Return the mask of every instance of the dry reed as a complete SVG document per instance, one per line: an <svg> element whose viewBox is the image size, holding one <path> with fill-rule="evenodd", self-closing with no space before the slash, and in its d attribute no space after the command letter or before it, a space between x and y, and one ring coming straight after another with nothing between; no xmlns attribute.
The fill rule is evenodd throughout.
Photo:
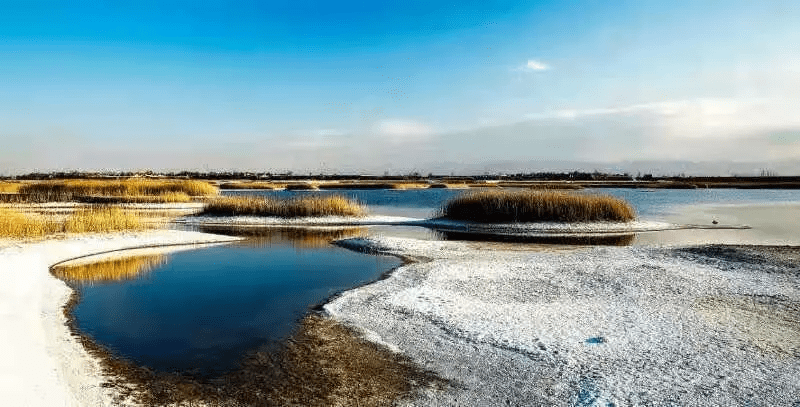
<svg viewBox="0 0 800 407"><path fill-rule="evenodd" d="M366 212L365 208L356 202L345 197L333 195L335 196L307 196L284 199L248 196L226 197L219 198L207 203L200 215L225 216L269 216L289 218L298 217L341 216L363 216Z"/></svg>
<svg viewBox="0 0 800 407"><path fill-rule="evenodd" d="M582 194L552 191L527 191L485 190L461 195L445 203L440 210L440 217L450 219L492 223L505 222L576 222L599 221L630 221L635 219L635 211L631 205L620 199L611 196Z"/></svg>
<svg viewBox="0 0 800 407"><path fill-rule="evenodd" d="M38 202L69 201L77 200L81 197L92 196L134 197L139 196L163 196L164 202L172 202L166 199L173 199L181 194L193 197L198 196L208 196L218 194L218 188L206 182L191 180L156 180L136 178L121 180L79 180L45 181L23 185L19 189L19 193L27 196L29 200Z"/></svg>
<svg viewBox="0 0 800 407"><path fill-rule="evenodd" d="M286 183L261 182L257 181L255 182L228 182L220 184L220 189L261 189L270 190L283 189L286 187Z"/></svg>
<svg viewBox="0 0 800 407"><path fill-rule="evenodd" d="M140 230L144 228L138 217L135 213L115 207L101 207L97 208L83 208L77 209L74 213L69 216L64 224L64 231L72 233L99 232L108 232L128 230Z"/></svg>
<svg viewBox="0 0 800 407"><path fill-rule="evenodd" d="M26 215L15 210L7 208L0 208L0 237L19 238L30 238L39 237L58 232L62 229L61 225L56 222L44 219L41 219Z"/></svg>
<svg viewBox="0 0 800 407"><path fill-rule="evenodd" d="M73 282L111 282L116 281L131 280L151 271L157 267L166 263L167 257L163 255L146 255L121 258L79 265L54 267L52 271L55 276L61 279Z"/></svg>
<svg viewBox="0 0 800 407"><path fill-rule="evenodd" d="M17 193L22 184L18 183L10 182L0 181L0 193Z"/></svg>

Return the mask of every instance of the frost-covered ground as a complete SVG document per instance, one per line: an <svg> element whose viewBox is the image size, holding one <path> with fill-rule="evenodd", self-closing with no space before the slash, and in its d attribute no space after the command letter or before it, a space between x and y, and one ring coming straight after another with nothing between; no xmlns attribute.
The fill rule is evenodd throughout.
<svg viewBox="0 0 800 407"><path fill-rule="evenodd" d="M446 390L422 389L408 405L602 405L748 405L797 406L800 399L800 250L789 248L730 247L672 248L640 247L590 247L554 250L520 250L520 246L431 241L378 237L340 241L340 245L358 250L384 252L416 258L420 261L399 268L387 279L345 293L324 307L333 318L364 331L367 337L410 356L415 362L453 382Z"/></svg>

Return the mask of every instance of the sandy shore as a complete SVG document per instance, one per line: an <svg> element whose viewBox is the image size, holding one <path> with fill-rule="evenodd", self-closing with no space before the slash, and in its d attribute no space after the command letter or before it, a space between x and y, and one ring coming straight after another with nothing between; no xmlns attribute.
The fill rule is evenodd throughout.
<svg viewBox="0 0 800 407"><path fill-rule="evenodd" d="M102 379L98 364L69 333L63 313L63 307L73 291L49 273L49 267L56 263L86 255L137 247L219 242L233 240L234 238L194 232L172 231L149 232L75 236L63 239L21 244L7 241L0 244L0 344L0 391L3 406L111 406L111 396L100 386ZM180 250L181 246L171 246L161 251Z"/></svg>
<svg viewBox="0 0 800 407"><path fill-rule="evenodd" d="M341 240L342 247L414 257L421 261L399 268L387 279L345 293L323 307L332 318L366 332L368 337L408 356L418 364L452 382L446 391L422 389L405 404L422 406L551 405L575 406L640 405L753 405L796 406L800 398L800 249L752 247L659 248L655 247L586 247L527 251L511 246L385 238Z"/></svg>

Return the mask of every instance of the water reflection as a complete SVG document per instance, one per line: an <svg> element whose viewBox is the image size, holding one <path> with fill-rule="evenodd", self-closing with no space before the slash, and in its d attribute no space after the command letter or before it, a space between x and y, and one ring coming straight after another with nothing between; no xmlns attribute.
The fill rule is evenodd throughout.
<svg viewBox="0 0 800 407"><path fill-rule="evenodd" d="M198 227L201 232L235 236L246 237L246 239L235 244L242 246L258 248L270 247L276 244L283 244L288 243L295 248L310 249L328 246L331 241L339 239L365 236L368 228L360 227L344 227L340 228L318 227L246 227L236 226L204 225Z"/></svg>
<svg viewBox="0 0 800 407"><path fill-rule="evenodd" d="M53 267L52 273L57 277L68 282L77 283L97 283L127 281L136 279L167 263L167 258L165 255L158 254L154 255L145 255L120 258L78 265L62 266Z"/></svg>
<svg viewBox="0 0 800 407"><path fill-rule="evenodd" d="M636 239L636 234L592 235L563 235L549 236L545 235L527 236L510 236L487 234L436 231L435 234L443 240L480 241L512 243L521 243L555 245L593 245L616 246L627 246L632 244Z"/></svg>

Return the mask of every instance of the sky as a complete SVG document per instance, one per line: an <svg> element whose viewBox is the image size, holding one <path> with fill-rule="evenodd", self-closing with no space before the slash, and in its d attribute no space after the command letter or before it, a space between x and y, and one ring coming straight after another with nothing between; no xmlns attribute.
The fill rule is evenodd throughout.
<svg viewBox="0 0 800 407"><path fill-rule="evenodd" d="M665 173L683 170L716 173L771 171L786 175L800 174L800 2L743 0L448 2L426 1L380 2L252 1L194 1L112 2L23 1L0 3L0 175L59 170L226 170L310 173L428 173L616 169L627 171L644 166Z"/></svg>

